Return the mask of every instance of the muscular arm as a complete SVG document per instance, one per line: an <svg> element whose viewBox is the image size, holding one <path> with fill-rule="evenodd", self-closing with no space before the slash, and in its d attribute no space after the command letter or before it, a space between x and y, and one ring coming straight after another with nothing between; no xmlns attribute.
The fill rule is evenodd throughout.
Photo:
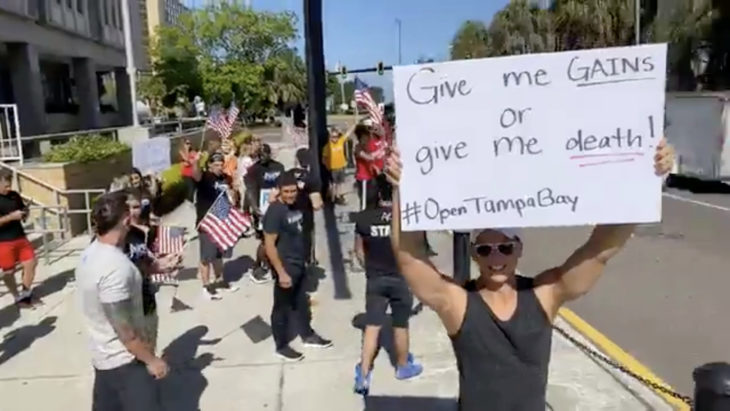
<svg viewBox="0 0 730 411"><path fill-rule="evenodd" d="M558 309L565 303L578 298L588 292L597 282L604 271L607 262L617 254L624 246L631 236L636 226L632 224L624 224L620 225L600 225L595 227L587 242L576 250L561 266L549 270L537 276L538 294L541 298L542 303L549 315L553 317L557 314Z"/></svg>
<svg viewBox="0 0 730 411"><path fill-rule="evenodd" d="M276 242L278 238L278 234L274 233L264 233L264 242L266 255L272 267L273 267L277 274L281 275L285 274L288 275L284 267L277 250L276 246Z"/></svg>
<svg viewBox="0 0 730 411"><path fill-rule="evenodd" d="M150 363L156 359L147 342L143 340L141 332L135 329L132 319L134 311L134 307L130 298L125 300L109 303L102 303L103 312L115 331L119 339L128 351L138 359L146 364Z"/></svg>
<svg viewBox="0 0 730 411"><path fill-rule="evenodd" d="M322 208L323 202L321 195L319 192L314 192L309 194L310 201L312 202L312 207L314 211L318 211Z"/></svg>
<svg viewBox="0 0 730 411"><path fill-rule="evenodd" d="M424 237L422 232L400 232L400 225L401 220L398 189L394 190L391 241L400 271L408 283L411 289L418 299L438 313L450 336L456 334L461 327L466 307L466 292L460 287L444 278L428 259L423 242Z"/></svg>

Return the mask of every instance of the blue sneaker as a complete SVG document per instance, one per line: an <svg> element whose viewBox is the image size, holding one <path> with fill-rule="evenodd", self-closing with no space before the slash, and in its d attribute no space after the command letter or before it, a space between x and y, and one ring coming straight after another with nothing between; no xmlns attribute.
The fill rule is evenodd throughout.
<svg viewBox="0 0 730 411"><path fill-rule="evenodd" d="M423 370L423 366L415 362L413 355L409 353L408 358L408 363L404 366L396 366L396 378L399 380L403 380L410 379L416 377L421 374Z"/></svg>
<svg viewBox="0 0 730 411"><path fill-rule="evenodd" d="M355 379L354 392L361 395L368 395L371 381L371 373L368 373L367 376L363 376L362 371L361 364L358 363L355 368Z"/></svg>

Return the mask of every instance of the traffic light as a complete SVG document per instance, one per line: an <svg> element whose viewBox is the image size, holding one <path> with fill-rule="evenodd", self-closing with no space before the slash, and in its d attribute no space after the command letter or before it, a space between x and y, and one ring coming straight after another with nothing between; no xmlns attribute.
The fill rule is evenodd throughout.
<svg viewBox="0 0 730 411"><path fill-rule="evenodd" d="M344 65L340 67L340 73L343 78L346 78L347 74L347 69Z"/></svg>
<svg viewBox="0 0 730 411"><path fill-rule="evenodd" d="M383 75L384 71L384 65L382 61L379 61L377 65L377 71L378 75Z"/></svg>

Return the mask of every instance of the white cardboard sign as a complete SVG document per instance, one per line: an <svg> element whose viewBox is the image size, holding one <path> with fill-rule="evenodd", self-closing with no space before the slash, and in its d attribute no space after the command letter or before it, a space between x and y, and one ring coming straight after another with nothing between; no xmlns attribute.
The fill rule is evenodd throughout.
<svg viewBox="0 0 730 411"><path fill-rule="evenodd" d="M664 130L664 106L667 45L657 44L627 47L505 57L396 67L394 71L394 94L397 113L397 138L404 165L401 187L402 228L407 231L449 229L461 230L491 227L514 227L656 222L661 220L661 178L654 175L653 156Z"/></svg>
<svg viewBox="0 0 730 411"><path fill-rule="evenodd" d="M153 174L161 172L171 167L170 156L171 147L169 138L163 137L156 137L146 140L133 143L133 166L138 169L144 174Z"/></svg>

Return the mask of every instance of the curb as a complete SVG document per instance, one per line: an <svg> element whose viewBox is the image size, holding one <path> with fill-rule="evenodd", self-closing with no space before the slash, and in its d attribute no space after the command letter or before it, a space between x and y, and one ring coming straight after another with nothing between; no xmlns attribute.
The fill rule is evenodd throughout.
<svg viewBox="0 0 730 411"><path fill-rule="evenodd" d="M671 386L665 382L644 365L580 317L570 309L563 307L559 310L558 315L585 338L606 355L632 372L656 384L664 387L670 390L674 390ZM688 411L692 408L680 400L660 391L649 388L677 410Z"/></svg>

